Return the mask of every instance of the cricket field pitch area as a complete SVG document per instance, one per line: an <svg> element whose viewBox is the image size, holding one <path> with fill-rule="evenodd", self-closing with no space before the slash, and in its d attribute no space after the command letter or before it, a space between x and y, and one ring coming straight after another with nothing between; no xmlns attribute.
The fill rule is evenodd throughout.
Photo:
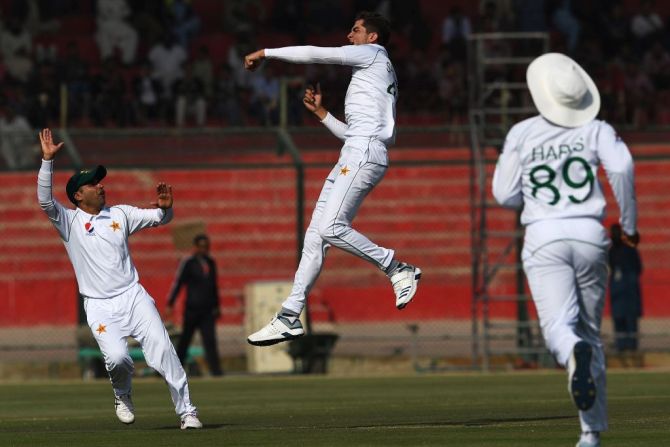
<svg viewBox="0 0 670 447"><path fill-rule="evenodd" d="M116 446L121 447L298 446L575 446L579 433L578 418L567 394L565 374L558 371L479 374L481 373L346 378L322 376L239 377L191 380L191 397L199 409L204 430L181 431L165 384L159 379L137 379L134 384L133 397L136 408L136 422L129 426L121 425L114 413L111 387L108 381L74 382L5 383L0 385L0 447L41 446L93 447ZM613 371L608 375L610 431L603 435L602 446L670 446L670 371Z"/></svg>

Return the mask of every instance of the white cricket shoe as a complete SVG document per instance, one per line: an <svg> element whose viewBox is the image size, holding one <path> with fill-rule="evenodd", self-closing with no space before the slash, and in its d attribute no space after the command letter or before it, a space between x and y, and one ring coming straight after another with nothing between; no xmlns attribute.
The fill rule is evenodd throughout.
<svg viewBox="0 0 670 447"><path fill-rule="evenodd" d="M203 427L203 425L196 415L198 414L194 412L192 413L188 413L182 416L181 421L180 427L182 430L191 429L199 429Z"/></svg>
<svg viewBox="0 0 670 447"><path fill-rule="evenodd" d="M595 383L591 374L591 370L592 348L590 344L584 341L579 341L574 345L572 353L568 362L569 379L568 388L569 392L574 403L579 410L584 411L588 410L594 405L596 398L596 390Z"/></svg>
<svg viewBox="0 0 670 447"><path fill-rule="evenodd" d="M582 433L580 439L576 445L576 447L601 447L600 441L600 437L598 432L591 432L589 433Z"/></svg>
<svg viewBox="0 0 670 447"><path fill-rule="evenodd" d="M304 335L304 329L298 316L294 319L276 313L274 318L264 327L258 331L250 335L247 339L249 344L257 346L267 346L294 339Z"/></svg>
<svg viewBox="0 0 670 447"><path fill-rule="evenodd" d="M599 441L598 441L595 443L588 442L584 441L579 441L576 445L576 447L600 447L601 445Z"/></svg>
<svg viewBox="0 0 670 447"><path fill-rule="evenodd" d="M406 263L400 263L392 273L390 278L396 297L396 306L399 310L402 309L411 302L417 290L418 282L421 277L421 269Z"/></svg>
<svg viewBox="0 0 670 447"><path fill-rule="evenodd" d="M119 396L115 396L115 411L118 418L122 423L127 424L131 424L135 421L134 408L130 394L127 394Z"/></svg>

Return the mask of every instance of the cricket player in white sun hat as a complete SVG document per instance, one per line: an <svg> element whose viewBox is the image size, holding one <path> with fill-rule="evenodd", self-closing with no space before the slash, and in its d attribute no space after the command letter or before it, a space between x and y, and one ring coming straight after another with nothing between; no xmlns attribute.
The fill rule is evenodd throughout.
<svg viewBox="0 0 670 447"><path fill-rule="evenodd" d="M518 123L509 131L493 177L493 194L498 202L504 206L523 209L521 219L525 232L522 260L546 345L560 364L567 368L570 394L579 411L581 433L577 447L600 447L600 432L607 430L605 362L600 330L608 273L608 257L609 239L602 224L606 204L597 175L598 166L602 164L620 210L620 222L624 233L622 241L634 247L638 242L636 201L634 186L633 160L626 145L606 122L595 119L600 107L600 96L597 88L587 73L574 61L563 54L549 53L536 58L527 68L527 83L539 115Z"/></svg>
<svg viewBox="0 0 670 447"><path fill-rule="evenodd" d="M121 423L130 424L135 420L134 407L131 397L131 380L134 367L128 352L126 338L131 336L140 342L147 364L165 377L182 429L195 429L203 427L190 400L187 378L152 298L140 284L138 274L129 253L128 237L141 229L166 224L172 219L172 188L164 183L157 184L157 198L152 209L141 209L127 205L105 206L105 187L100 183L108 171L102 166L74 174L67 183L66 192L75 209L66 208L54 198L52 193L53 159L64 143L54 144L50 129L45 129L39 134L42 152L42 163L39 171L37 194L40 205L60 235L74 269L80 294L82 295L88 324L101 350L114 392L116 414Z"/></svg>

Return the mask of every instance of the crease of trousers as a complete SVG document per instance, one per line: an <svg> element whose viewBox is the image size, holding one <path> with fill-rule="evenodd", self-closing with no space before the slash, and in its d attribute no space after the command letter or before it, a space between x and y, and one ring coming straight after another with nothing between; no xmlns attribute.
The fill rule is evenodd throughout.
<svg viewBox="0 0 670 447"><path fill-rule="evenodd" d="M606 364L600 332L608 275L608 240L605 230L596 219L558 219L533 223L526 228L523 257L523 266L538 314L543 336L548 348L562 366L566 367L575 343L582 340L588 342L593 348L591 371L596 387L596 400L594 406L587 411L579 411L580 424L583 431L607 431Z"/></svg>
<svg viewBox="0 0 670 447"><path fill-rule="evenodd" d="M282 306L299 314L303 309L309 292L319 275L328 249L335 246L371 263L383 270L389 266L394 256L393 250L379 246L354 229L351 225L364 199L382 179L386 173L388 161L385 144L373 138L349 138L343 147L338 162L333 168L326 179L312 215L311 221L305 235L303 249L299 265L295 275L292 291Z"/></svg>
<svg viewBox="0 0 670 447"><path fill-rule="evenodd" d="M177 414L181 416L196 411L190 400L189 389L186 375L152 298L140 284L137 283L123 293L110 299L102 299L84 298L84 305L88 324L101 350L114 391L117 396L130 393L132 376L134 369L133 362L129 354L126 337L131 336L140 343L147 364L163 376L168 386ZM99 325L104 325L105 330L98 333Z"/></svg>

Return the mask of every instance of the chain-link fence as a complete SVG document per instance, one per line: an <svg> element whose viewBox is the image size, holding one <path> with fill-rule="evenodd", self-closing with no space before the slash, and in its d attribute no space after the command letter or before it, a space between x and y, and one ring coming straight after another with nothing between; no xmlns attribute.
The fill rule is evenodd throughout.
<svg viewBox="0 0 670 447"><path fill-rule="evenodd" d="M224 369L245 371L247 329L244 325L246 284L264 280L292 281L296 264L300 218L306 226L326 175L339 156L339 142L322 130L293 130L289 138L300 151L299 160L275 130L248 130L156 131L85 131L56 134L56 141L65 140L72 149L56 159L55 196L66 205L64 186L75 165L105 164L109 170L105 183L108 203L126 203L144 208L153 197L155 183L166 180L175 190L175 219L167 226L144 230L130 238L131 252L142 282L162 312L180 258L189 253L193 232L206 231L212 239L212 256L218 263L223 315L218 325L218 341ZM395 249L399 258L420 266L424 273L417 299L403 311L396 311L391 287L383 272L352 255L332 249L310 297L309 310L314 332L332 332L339 336L332 355L350 370L373 361L378 367L429 370L470 366L472 349L469 169L469 150L463 147L465 136L450 129L404 129L390 152L391 165L384 180L365 201L353 226L379 244ZM0 273L0 375L65 374L63 368L76 369L84 347L91 346L86 327L79 326L82 319L73 271L59 237L37 204L35 189L39 155L33 155L25 170L1 172L0 244L3 268ZM663 225L667 196L662 193L662 168L670 159L638 162L638 184L643 245L645 315L641 322L641 350L661 351L668 328L668 309L662 299L665 284L669 234ZM607 340L612 340L608 318L603 326ZM304 179L304 205L300 201L300 179ZM496 316L506 318L503 310Z"/></svg>

